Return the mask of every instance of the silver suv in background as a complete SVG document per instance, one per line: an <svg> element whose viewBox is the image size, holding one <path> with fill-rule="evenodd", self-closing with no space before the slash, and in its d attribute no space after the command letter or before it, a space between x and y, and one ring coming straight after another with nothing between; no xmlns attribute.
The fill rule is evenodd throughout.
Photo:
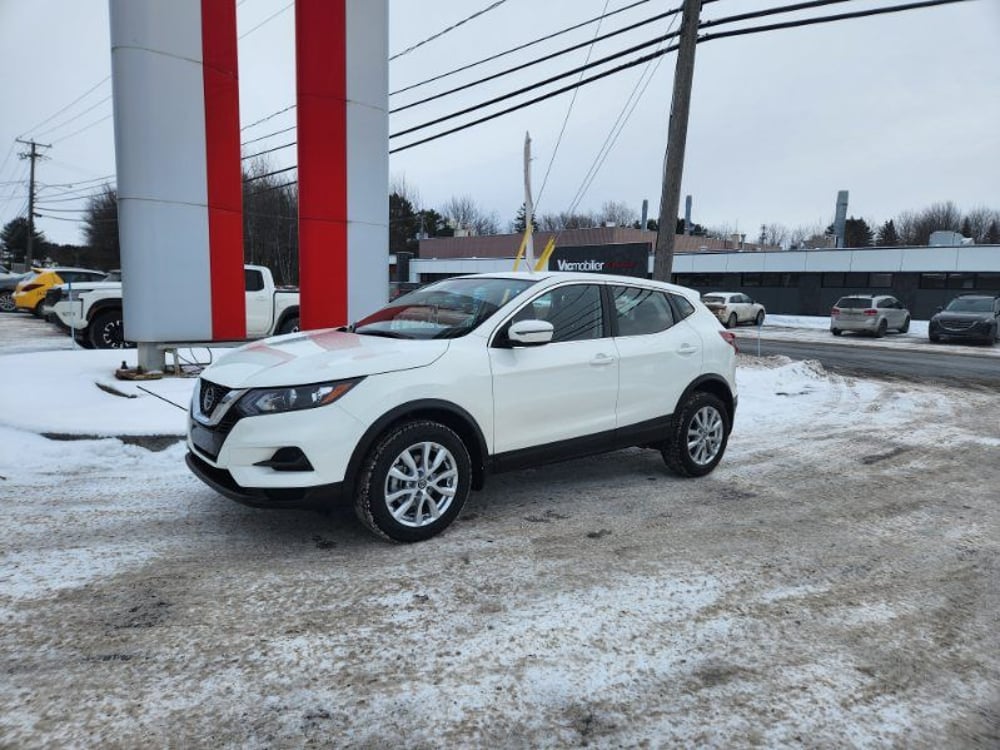
<svg viewBox="0 0 1000 750"><path fill-rule="evenodd" d="M910 313L900 301L890 295L851 295L839 299L832 309L830 331L837 337L845 331L864 332L881 338L890 328L904 334L909 330L910 320Z"/></svg>

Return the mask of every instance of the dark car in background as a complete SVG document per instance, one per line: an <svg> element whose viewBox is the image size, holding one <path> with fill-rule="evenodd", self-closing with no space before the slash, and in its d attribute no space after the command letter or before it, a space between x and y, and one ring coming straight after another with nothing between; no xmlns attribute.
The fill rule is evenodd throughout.
<svg viewBox="0 0 1000 750"><path fill-rule="evenodd" d="M13 297L14 290L20 282L30 276L35 271L30 271L22 274L10 273L0 274L0 312L15 312L16 306Z"/></svg>
<svg viewBox="0 0 1000 750"><path fill-rule="evenodd" d="M946 339L972 340L992 344L1000 339L1000 295L966 294L954 298L944 308L939 310L929 321L928 334L931 342L936 342Z"/></svg>

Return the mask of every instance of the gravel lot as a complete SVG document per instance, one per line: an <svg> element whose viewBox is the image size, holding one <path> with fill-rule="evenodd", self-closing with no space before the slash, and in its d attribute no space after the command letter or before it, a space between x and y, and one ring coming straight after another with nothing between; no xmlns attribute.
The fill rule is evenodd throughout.
<svg viewBox="0 0 1000 750"><path fill-rule="evenodd" d="M694 481L671 477L656 453L637 450L494 477L447 534L415 546L386 545L363 532L348 511L322 516L245 509L217 496L186 473L180 444L156 453L112 439L60 442L0 427L0 747L575 747L750 746L970 748L1000 747L1000 402L994 394L845 379L778 361L742 367L748 381L728 455L713 476Z"/></svg>

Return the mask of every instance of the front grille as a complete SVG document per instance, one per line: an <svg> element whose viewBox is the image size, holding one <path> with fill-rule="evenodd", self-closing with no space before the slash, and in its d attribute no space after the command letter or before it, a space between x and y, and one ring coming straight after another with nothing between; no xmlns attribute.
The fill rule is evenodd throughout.
<svg viewBox="0 0 1000 750"><path fill-rule="evenodd" d="M203 379L202 379L199 396L199 405L201 412L205 417L210 418L228 393L233 390Z"/></svg>
<svg viewBox="0 0 1000 750"><path fill-rule="evenodd" d="M941 329L953 331L966 331L973 327L977 323L974 321L948 321L941 323Z"/></svg>

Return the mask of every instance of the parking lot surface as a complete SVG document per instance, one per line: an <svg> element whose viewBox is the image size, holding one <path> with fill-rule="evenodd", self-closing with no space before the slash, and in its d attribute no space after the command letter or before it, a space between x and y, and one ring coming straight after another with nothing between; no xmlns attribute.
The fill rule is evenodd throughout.
<svg viewBox="0 0 1000 750"><path fill-rule="evenodd" d="M0 747L576 747L744 746L995 747L1000 743L1000 522L1000 402L984 392L843 378L802 363L741 361L741 404L729 451L716 473L697 481L670 476L656 452L638 450L493 477L447 533L424 544L389 545L364 533L347 510L324 516L247 509L216 496L185 471L180 443L158 452L112 440L57 441L0 425Z"/></svg>

